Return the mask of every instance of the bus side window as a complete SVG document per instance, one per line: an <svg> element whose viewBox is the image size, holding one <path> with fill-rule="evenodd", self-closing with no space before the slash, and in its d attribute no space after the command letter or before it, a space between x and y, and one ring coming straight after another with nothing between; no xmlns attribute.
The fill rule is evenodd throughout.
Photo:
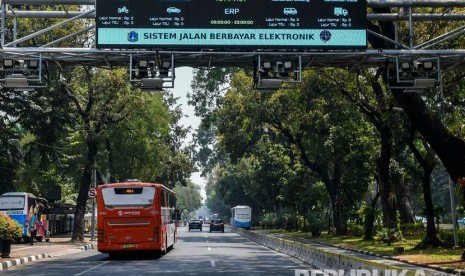
<svg viewBox="0 0 465 276"><path fill-rule="evenodd" d="M161 196L161 207L165 207L166 205L165 191L163 190L162 189Z"/></svg>
<svg viewBox="0 0 465 276"><path fill-rule="evenodd" d="M176 199L174 195L175 194L170 194L170 200L169 204L170 208L175 208L176 206Z"/></svg>

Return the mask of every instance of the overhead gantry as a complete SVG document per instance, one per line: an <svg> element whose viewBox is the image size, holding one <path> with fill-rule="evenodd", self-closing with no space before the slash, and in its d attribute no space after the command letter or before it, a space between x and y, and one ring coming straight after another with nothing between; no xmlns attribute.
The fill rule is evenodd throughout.
<svg viewBox="0 0 465 276"><path fill-rule="evenodd" d="M386 42L390 47L374 49L368 45L367 49L305 49L305 47L281 49L277 48L257 47L253 49L226 47L207 47L175 48L166 47L112 48L99 49L95 47L96 21L95 0L1 0L0 55L3 64L0 77L0 83L5 87L25 89L24 87L39 88L45 85L41 82L42 74L47 66L69 67L74 66L90 66L111 68L120 67L128 67L131 73L130 82L142 88L162 87L173 87L176 67L186 66L198 68L219 67L238 67L252 69L256 80L257 88L278 87L283 83L295 83L300 81L302 70L313 67L333 67L355 69L390 64L390 85L394 87L404 87L411 90L437 85L442 71L463 66L465 62L465 49L441 49L436 47L442 43L461 37L465 31L465 0L367 0L367 22L393 22L408 29L408 36L401 36L398 28L394 39L367 28L367 35L376 37ZM451 30L445 31L426 41L417 41L415 34L414 23L427 21L457 22L457 27ZM56 19L56 23L39 30L35 30L25 33L24 19ZM75 22L80 22L81 28L60 37L53 37L39 45L35 43L54 30L68 27ZM81 47L65 47L68 41L82 36L86 37ZM54 7L50 12L43 9L44 5Z"/></svg>

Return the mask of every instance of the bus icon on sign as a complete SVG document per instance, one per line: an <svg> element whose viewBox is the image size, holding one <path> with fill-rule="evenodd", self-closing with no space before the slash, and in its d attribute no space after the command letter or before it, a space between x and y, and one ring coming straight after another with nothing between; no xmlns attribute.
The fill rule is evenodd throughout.
<svg viewBox="0 0 465 276"><path fill-rule="evenodd" d="M334 10L334 15L339 16L341 15L346 16L348 15L348 10L346 9L341 8L343 7L335 7Z"/></svg>
<svg viewBox="0 0 465 276"><path fill-rule="evenodd" d="M286 15L295 15L297 14L297 10L294 8L284 8L283 13Z"/></svg>

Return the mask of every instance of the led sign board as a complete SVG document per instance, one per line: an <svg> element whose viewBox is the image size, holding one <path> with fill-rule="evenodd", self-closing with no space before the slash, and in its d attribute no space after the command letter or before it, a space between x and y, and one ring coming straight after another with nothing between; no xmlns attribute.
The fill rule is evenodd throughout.
<svg viewBox="0 0 465 276"><path fill-rule="evenodd" d="M136 0L96 0L97 48L192 49L206 48L249 49L366 49L366 0L150 0L146 1Z"/></svg>

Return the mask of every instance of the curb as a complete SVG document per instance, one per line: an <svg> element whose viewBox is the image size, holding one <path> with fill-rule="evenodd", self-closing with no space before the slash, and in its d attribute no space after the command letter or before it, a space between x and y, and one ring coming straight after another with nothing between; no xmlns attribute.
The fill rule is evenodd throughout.
<svg viewBox="0 0 465 276"><path fill-rule="evenodd" d="M42 259L48 258L52 257L50 255L42 254L39 255L26 257L15 259L7 261L3 261L1 262L0 271L5 270L14 266L15 266L32 262L38 261Z"/></svg>
<svg viewBox="0 0 465 276"><path fill-rule="evenodd" d="M1 261L0 266L0 271L9 269L9 268L20 265L24 264L38 261L44 259L51 258L55 257L53 255L45 254L39 254L39 255L24 257L16 259L13 259L5 261ZM85 250L94 249L95 247L94 243L90 243L85 245L77 247L77 249Z"/></svg>
<svg viewBox="0 0 465 276"><path fill-rule="evenodd" d="M455 275L465 275L465 271L461 269L450 268L448 267L443 267L439 265L430 264L426 263L418 263L413 261L403 260L394 256L383 256L372 252L366 251L350 248L344 246L331 244L331 243L319 241L311 241L313 242L324 245L338 248L347 250L364 254L378 257L391 260L395 260L395 261L413 265L420 267L428 268Z"/></svg>
<svg viewBox="0 0 465 276"><path fill-rule="evenodd" d="M402 261L390 256L385 256L362 250L349 248L339 245L335 245L325 242L317 241L305 242L301 239L297 238L284 237L280 235L273 236L237 228L230 228L236 233L247 238L252 241L292 257L292 254L288 254L290 249L288 244L297 243L302 243L298 259L318 269L329 265L331 267L338 263L348 269L352 269L357 266L360 269L374 268L387 269L402 271L407 270L406 275L418 275L410 268L399 266L399 264L403 264L413 266L412 268L422 268L431 269L432 271L426 273L426 275L465 275L463 270L442 267L434 265L421 265L414 262ZM330 248L343 250L360 254L360 256L343 254L340 252L334 252L319 248L314 247L311 243L322 245ZM387 263L382 262L375 260L366 260L363 255L376 257L380 260L390 261ZM268 245L264 240L270 239L272 240ZM391 260L398 263L389 263Z"/></svg>

